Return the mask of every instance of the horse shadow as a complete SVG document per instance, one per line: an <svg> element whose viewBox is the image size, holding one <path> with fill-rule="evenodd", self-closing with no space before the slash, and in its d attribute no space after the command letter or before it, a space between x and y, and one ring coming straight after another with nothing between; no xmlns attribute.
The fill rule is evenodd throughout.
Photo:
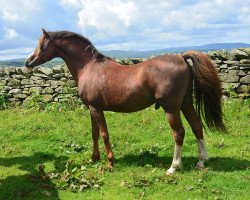
<svg viewBox="0 0 250 200"><path fill-rule="evenodd" d="M0 174L0 200L17 199L44 199L48 198L55 199L59 199L57 190L49 179L42 179L41 174L39 174L38 165L42 164L53 160L56 171L63 171L65 164L66 160L69 158L65 156L56 156L52 154L38 152L30 156L25 156L6 158L0 158L0 168L4 168L7 170L11 170L12 167L17 166L20 171L21 169L21 175L8 176L5 178L1 178L4 176ZM13 173L13 171L10 172Z"/></svg>
<svg viewBox="0 0 250 200"><path fill-rule="evenodd" d="M149 165L153 167L156 167L166 169L171 165L172 160L172 156L159 156L159 155L155 153L151 153L147 151L145 151L139 154L128 154L116 159L116 164L124 166L138 166L143 167ZM231 157L210 157L208 161L206 163L206 167L208 167L210 171L223 172L243 171L250 168L250 161L246 159L239 159ZM198 161L198 157L192 157L194 156L184 157L186 156L182 157L183 167L182 171L186 172L194 169Z"/></svg>

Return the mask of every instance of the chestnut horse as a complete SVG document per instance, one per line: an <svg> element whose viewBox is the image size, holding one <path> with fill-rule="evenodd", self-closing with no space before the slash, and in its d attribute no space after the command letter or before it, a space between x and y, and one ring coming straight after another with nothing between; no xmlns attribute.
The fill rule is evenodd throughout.
<svg viewBox="0 0 250 200"><path fill-rule="evenodd" d="M105 56L96 49L88 39L78 34L66 31L52 32L47 32L42 28L43 33L35 50L25 61L25 65L30 68L44 63L56 57L62 58L66 63L77 85L79 95L83 103L89 108L92 122L93 152L92 157L94 161L100 159L98 143L99 133L100 132L104 142L109 167L113 167L114 158L109 140L109 135L103 111L125 112L123 113L135 112L156 104L156 107L162 107L166 114L168 121L173 132L173 137L175 141L175 146L173 159L171 167L167 170L167 174L173 174L177 168L181 168L182 164L181 158L183 141L185 133L180 116L180 111L182 111L196 137L198 146L199 156L197 167L202 168L207 157L203 135L203 128L201 120L202 115L209 128L226 131L223 121L223 116L221 106L221 100L222 94L220 81L218 77L216 69L208 57L201 53L194 51L188 51L182 55L164 55L158 56L141 63L129 66L124 66ZM196 102L196 112L193 105L193 84ZM192 64L187 61L191 60Z"/></svg>

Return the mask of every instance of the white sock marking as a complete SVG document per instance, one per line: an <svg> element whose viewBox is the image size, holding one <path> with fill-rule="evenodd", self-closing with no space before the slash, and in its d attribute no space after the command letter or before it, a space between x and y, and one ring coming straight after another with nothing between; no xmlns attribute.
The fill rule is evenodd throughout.
<svg viewBox="0 0 250 200"><path fill-rule="evenodd" d="M204 168L204 163L208 158L206 149L204 140L203 139L199 139L198 141L197 139L197 143L199 152L199 160L197 164L197 167L200 168Z"/></svg>
<svg viewBox="0 0 250 200"><path fill-rule="evenodd" d="M167 171L166 174L169 175L173 174L176 170L176 169L180 169L182 166L182 159L181 161L182 153L182 146L181 146L177 144L175 144L175 147L173 159L171 166Z"/></svg>

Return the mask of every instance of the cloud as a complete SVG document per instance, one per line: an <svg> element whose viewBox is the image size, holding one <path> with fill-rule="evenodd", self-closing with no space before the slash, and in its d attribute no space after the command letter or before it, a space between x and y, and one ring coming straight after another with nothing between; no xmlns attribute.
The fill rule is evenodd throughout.
<svg viewBox="0 0 250 200"><path fill-rule="evenodd" d="M40 1L32 1L32 2L29 0L0 0L1 9L0 10L0 18L4 19L3 20L11 22L20 21L26 20L32 15L40 10Z"/></svg>
<svg viewBox="0 0 250 200"><path fill-rule="evenodd" d="M6 29L5 38L9 39L13 39L17 37L18 35L18 33L14 30L16 29L9 28L11 29Z"/></svg>
<svg viewBox="0 0 250 200"><path fill-rule="evenodd" d="M83 1L66 0L62 0L61 3L65 8L74 8L78 13L78 19L77 24L79 28L83 33L90 34L94 34L98 38L103 39L104 36L110 35L108 36L127 35L126 30L134 23L134 19L138 10L137 5L132 1L128 1L112 0L106 1L98 0L94 1L88 0Z"/></svg>
<svg viewBox="0 0 250 200"><path fill-rule="evenodd" d="M60 0L61 6L62 4L65 8L70 9L74 8L76 9L80 8L78 7L81 6L82 3L81 0L80 1L78 0Z"/></svg>
<svg viewBox="0 0 250 200"><path fill-rule="evenodd" d="M0 0L0 50L29 47L35 47L38 39L41 33L41 26L50 31L63 30L68 30L82 34L91 40L95 46L101 50L121 49L126 50L134 49L141 50L154 49L170 47L194 45L199 45L218 42L241 42L250 43L250 37L248 36L250 31L250 1L226 0L118 0L59 0L55 1L47 0L38 0L34 1L26 0Z"/></svg>
<svg viewBox="0 0 250 200"><path fill-rule="evenodd" d="M136 44L140 46L136 49L150 49L158 47L169 46L197 45L214 42L227 42L224 37L229 35L235 32L240 33L237 29L249 29L248 23L250 19L250 1L244 1L240 3L236 0L206 0L202 1L196 0L192 0L188 1L182 0L173 1L167 0L162 1L158 0L153 1L145 0L130 1L120 0L109 0L105 1L97 0L96 1L84 0L77 1L73 0L61 0L61 5L75 10L78 16L77 23L80 32L90 38L100 49L111 48L119 48L134 49ZM243 42L250 42L250 40Z"/></svg>

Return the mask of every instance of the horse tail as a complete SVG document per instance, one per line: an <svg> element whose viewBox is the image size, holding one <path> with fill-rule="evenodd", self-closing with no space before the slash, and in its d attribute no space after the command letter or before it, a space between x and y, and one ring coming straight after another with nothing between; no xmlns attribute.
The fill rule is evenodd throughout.
<svg viewBox="0 0 250 200"><path fill-rule="evenodd" d="M196 102L196 111L199 117L204 119L209 129L211 130L215 129L220 131L227 132L227 130L223 121L222 102L222 94L221 83L219 78L215 67L208 56L199 52L195 51L186 51L183 55L185 61L187 65L191 67L190 62L189 64L188 59L191 59L193 64L192 68L194 79L194 95Z"/></svg>

